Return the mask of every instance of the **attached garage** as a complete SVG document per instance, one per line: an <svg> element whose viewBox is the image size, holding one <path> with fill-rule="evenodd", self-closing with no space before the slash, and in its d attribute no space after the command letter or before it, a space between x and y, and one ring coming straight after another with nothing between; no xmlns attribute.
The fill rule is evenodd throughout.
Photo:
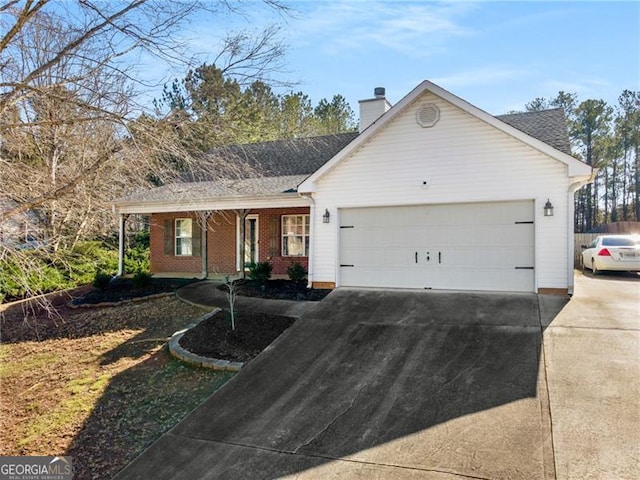
<svg viewBox="0 0 640 480"><path fill-rule="evenodd" d="M571 156L565 117L561 109L505 115L494 117L426 80L392 107L378 89L373 99L361 101L361 134L298 186L298 193L312 198L309 278L312 285L326 287L366 287L558 293L571 293L573 284L573 243L574 193L593 179L592 167Z"/></svg>
<svg viewBox="0 0 640 480"><path fill-rule="evenodd" d="M344 286L516 291L531 292L535 290L534 205L532 201L355 208L340 209L339 266L340 284Z"/></svg>

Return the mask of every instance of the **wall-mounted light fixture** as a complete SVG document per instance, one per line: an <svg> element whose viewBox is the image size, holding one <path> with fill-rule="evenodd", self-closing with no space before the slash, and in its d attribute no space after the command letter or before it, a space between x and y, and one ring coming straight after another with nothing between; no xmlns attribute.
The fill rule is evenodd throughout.
<svg viewBox="0 0 640 480"><path fill-rule="evenodd" d="M323 223L330 223L330 213L327 208L326 210L325 208L325 212L322 217Z"/></svg>
<svg viewBox="0 0 640 480"><path fill-rule="evenodd" d="M544 216L549 217L549 216L553 216L555 214L553 212L554 208L549 199L548 199L544 206Z"/></svg>

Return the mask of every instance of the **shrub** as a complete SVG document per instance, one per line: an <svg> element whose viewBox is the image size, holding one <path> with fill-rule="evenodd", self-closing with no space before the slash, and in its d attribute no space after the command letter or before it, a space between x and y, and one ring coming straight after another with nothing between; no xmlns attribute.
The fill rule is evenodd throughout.
<svg viewBox="0 0 640 480"><path fill-rule="evenodd" d="M109 274L99 271L94 275L93 285L96 289L101 290L106 290L109 286L112 278Z"/></svg>
<svg viewBox="0 0 640 480"><path fill-rule="evenodd" d="M261 282L265 282L271 278L272 266L268 261L255 263L253 262L247 264L249 271L249 278Z"/></svg>
<svg viewBox="0 0 640 480"><path fill-rule="evenodd" d="M135 274L139 272L150 272L150 259L149 236L149 232L137 232L132 240L131 240L129 248L127 248L124 260L124 268L125 272Z"/></svg>
<svg viewBox="0 0 640 480"><path fill-rule="evenodd" d="M132 280L135 288L143 288L147 286L151 283L152 275L151 273L143 271L137 271L134 275Z"/></svg>
<svg viewBox="0 0 640 480"><path fill-rule="evenodd" d="M300 282L304 280L307 274L307 271L303 265L298 262L295 262L287 267L287 273L290 280L294 282Z"/></svg>
<svg viewBox="0 0 640 480"><path fill-rule="evenodd" d="M131 242L130 247L138 249L149 249L150 245L150 231L140 231L135 233Z"/></svg>
<svg viewBox="0 0 640 480"><path fill-rule="evenodd" d="M124 269L126 273L150 272L150 264L149 249L139 246L134 248L127 250L124 260Z"/></svg>

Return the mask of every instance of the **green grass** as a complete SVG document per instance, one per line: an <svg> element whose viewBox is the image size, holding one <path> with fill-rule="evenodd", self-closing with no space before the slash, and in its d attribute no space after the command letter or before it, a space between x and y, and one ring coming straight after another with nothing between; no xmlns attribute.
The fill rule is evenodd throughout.
<svg viewBox="0 0 640 480"><path fill-rule="evenodd" d="M48 365L54 365L61 362L60 356L54 353L50 352L34 353L31 355L16 359L11 360L12 345L0 345L0 374L0 379L10 376L16 376L26 372L41 369Z"/></svg>

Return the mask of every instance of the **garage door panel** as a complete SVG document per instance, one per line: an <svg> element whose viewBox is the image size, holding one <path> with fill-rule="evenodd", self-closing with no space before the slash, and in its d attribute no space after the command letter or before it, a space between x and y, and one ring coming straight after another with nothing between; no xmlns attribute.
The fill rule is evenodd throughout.
<svg viewBox="0 0 640 480"><path fill-rule="evenodd" d="M342 281L347 285L374 287L388 287L391 285L395 288L415 288L421 281L420 272L416 269L408 269L396 267L388 267L382 275L377 267L362 267L360 268L342 268Z"/></svg>
<svg viewBox="0 0 640 480"><path fill-rule="evenodd" d="M491 290L514 291L529 291L531 281L529 271L523 270L492 268L452 268L441 272L438 278L438 286L433 288L460 290ZM482 285L489 286L483 288Z"/></svg>
<svg viewBox="0 0 640 480"><path fill-rule="evenodd" d="M415 288L432 288L489 290L534 291L534 244L533 201L516 202L477 204L343 209L340 213L341 225L351 228L340 228L340 263L354 266L340 268L340 285Z"/></svg>

